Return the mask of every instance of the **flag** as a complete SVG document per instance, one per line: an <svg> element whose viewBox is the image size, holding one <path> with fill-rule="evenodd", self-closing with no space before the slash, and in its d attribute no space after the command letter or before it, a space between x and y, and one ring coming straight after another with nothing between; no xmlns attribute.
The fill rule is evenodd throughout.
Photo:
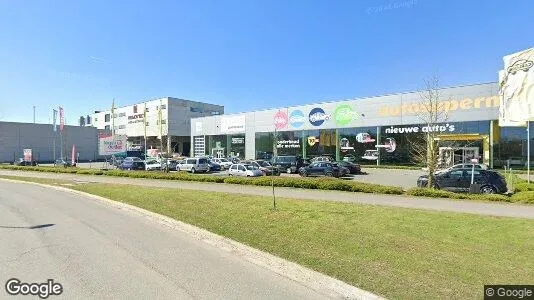
<svg viewBox="0 0 534 300"><path fill-rule="evenodd" d="M74 167L75 162L76 162L75 158L76 154L75 151L76 153L76 148L74 144L73 145L72 147L71 162Z"/></svg>
<svg viewBox="0 0 534 300"><path fill-rule="evenodd" d="M56 132L57 130L57 110L53 109L53 131Z"/></svg>
<svg viewBox="0 0 534 300"><path fill-rule="evenodd" d="M160 98L160 103L158 111L159 129L159 133L158 138L161 139L162 139L162 101Z"/></svg>
<svg viewBox="0 0 534 300"><path fill-rule="evenodd" d="M144 105L143 113L143 117L144 133L144 137L146 143L147 132L146 131L146 102Z"/></svg>
<svg viewBox="0 0 534 300"><path fill-rule="evenodd" d="M64 130L64 124L65 120L64 115L64 111L62 107L59 107L60 124L60 131L63 132Z"/></svg>
<svg viewBox="0 0 534 300"><path fill-rule="evenodd" d="M113 137L115 133L114 119L115 113L114 115L115 109L114 98L113 98L111 110L112 124L112 133Z"/></svg>

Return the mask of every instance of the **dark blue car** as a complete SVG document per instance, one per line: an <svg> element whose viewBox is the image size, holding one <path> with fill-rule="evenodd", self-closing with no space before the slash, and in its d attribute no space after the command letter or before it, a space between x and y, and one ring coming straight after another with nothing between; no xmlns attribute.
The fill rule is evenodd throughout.
<svg viewBox="0 0 534 300"><path fill-rule="evenodd" d="M126 157L123 161L121 165L120 164L120 169L125 170L145 170L145 165L143 161L140 158L136 157Z"/></svg>
<svg viewBox="0 0 534 300"><path fill-rule="evenodd" d="M216 171L221 171L221 165L212 161L209 161L210 170L211 172Z"/></svg>

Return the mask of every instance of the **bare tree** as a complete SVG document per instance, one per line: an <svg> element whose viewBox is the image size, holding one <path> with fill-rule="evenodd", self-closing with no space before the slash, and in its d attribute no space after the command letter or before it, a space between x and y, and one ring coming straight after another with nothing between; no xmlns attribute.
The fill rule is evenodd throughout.
<svg viewBox="0 0 534 300"><path fill-rule="evenodd" d="M428 171L428 187L434 187L433 176L438 167L439 153L439 136L441 132L440 128L442 124L446 122L448 118L447 110L444 106L442 101L440 84L438 76L433 76L424 80L424 88L419 91L420 101L418 110L418 114L422 124L422 135L408 139L410 146L410 153L415 161L426 164Z"/></svg>

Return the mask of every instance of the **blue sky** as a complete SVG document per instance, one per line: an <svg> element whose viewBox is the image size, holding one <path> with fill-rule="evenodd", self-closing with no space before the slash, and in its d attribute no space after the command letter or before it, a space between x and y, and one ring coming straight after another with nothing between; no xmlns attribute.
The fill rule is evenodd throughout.
<svg viewBox="0 0 534 300"><path fill-rule="evenodd" d="M443 86L449 86L497 81L497 72L502 66L502 56L534 46L534 1L351 0L241 0L75 1L34 0L30 1L0 0L0 121L32 122L32 106L37 106L37 122L50 122L52 108L62 105L65 109L67 124L76 124L80 115L110 107L113 97L118 105L128 105L147 99L170 96L224 105L227 113L416 90L422 87L424 78L437 74Z"/></svg>

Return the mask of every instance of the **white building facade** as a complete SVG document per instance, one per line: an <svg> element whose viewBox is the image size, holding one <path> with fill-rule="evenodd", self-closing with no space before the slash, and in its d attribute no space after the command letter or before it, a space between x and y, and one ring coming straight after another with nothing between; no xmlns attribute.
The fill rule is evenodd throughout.
<svg viewBox="0 0 534 300"><path fill-rule="evenodd" d="M109 110L103 111L98 111L90 115L86 116L80 118L80 125L87 126L92 126L100 129L115 130L115 134L120 135L126 135L128 138L128 147L131 149L137 149L144 148L145 138L145 131L146 135L147 149L161 149L166 152L179 153L188 156L190 152L191 118L220 115L224 114L224 106L217 105L169 97L164 97L135 104L121 107L115 107L113 116L111 110L111 104Z"/></svg>

